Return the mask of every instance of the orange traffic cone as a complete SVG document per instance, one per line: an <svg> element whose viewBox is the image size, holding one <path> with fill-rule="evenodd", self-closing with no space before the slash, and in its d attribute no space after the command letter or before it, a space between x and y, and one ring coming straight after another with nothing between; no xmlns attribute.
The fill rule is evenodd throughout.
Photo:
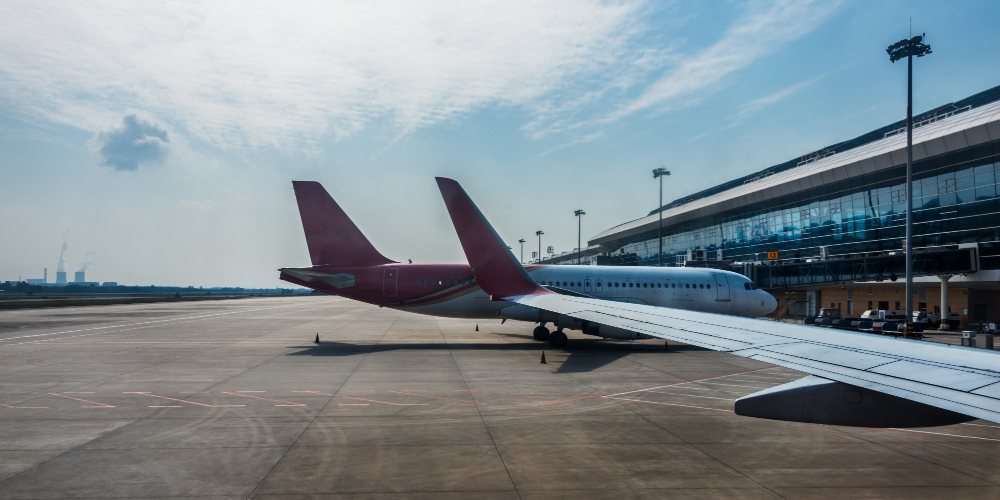
<svg viewBox="0 0 1000 500"><path fill-rule="evenodd" d="M320 342L319 337L317 332L315 338L314 343L319 344Z"/></svg>
<svg viewBox="0 0 1000 500"><path fill-rule="evenodd" d="M477 331L479 331L478 324L476 324L475 331L479 332Z"/></svg>
<svg viewBox="0 0 1000 500"><path fill-rule="evenodd" d="M665 351L669 351L670 350L669 341L665 341L665 347L664 345Z"/></svg>
<svg viewBox="0 0 1000 500"><path fill-rule="evenodd" d="M543 350L541 357L540 365L541 364L547 364L544 351Z"/></svg>

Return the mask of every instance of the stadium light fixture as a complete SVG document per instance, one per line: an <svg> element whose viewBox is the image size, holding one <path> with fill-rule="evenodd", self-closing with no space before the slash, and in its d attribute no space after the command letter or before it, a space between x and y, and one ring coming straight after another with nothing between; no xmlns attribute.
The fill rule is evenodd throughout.
<svg viewBox="0 0 1000 500"><path fill-rule="evenodd" d="M578 265L582 265L582 252L581 243L582 215L585 215L585 211L581 210L575 210L574 214L578 219Z"/></svg>
<svg viewBox="0 0 1000 500"><path fill-rule="evenodd" d="M659 201L658 210L659 218L658 239L659 249L658 253L659 265L661 268L663 265L662 242L662 231L663 183L663 177L669 176L671 172L662 167L653 170L654 179L659 179Z"/></svg>
<svg viewBox="0 0 1000 500"><path fill-rule="evenodd" d="M525 239L519 239L518 241L520 244L520 260L523 265L523 246L526 241Z"/></svg>
<svg viewBox="0 0 1000 500"><path fill-rule="evenodd" d="M906 131L907 135L906 192L906 213L904 257L905 261L906 283L906 336L911 338L914 334L913 327L913 282L912 261L913 257L912 244L912 222L913 216L912 197L913 191L912 180L912 130L913 126L912 111L912 61L914 56L921 57L931 53L931 47L923 43L925 34L906 39L891 45L886 50L892 63L904 58L908 59L907 90Z"/></svg>

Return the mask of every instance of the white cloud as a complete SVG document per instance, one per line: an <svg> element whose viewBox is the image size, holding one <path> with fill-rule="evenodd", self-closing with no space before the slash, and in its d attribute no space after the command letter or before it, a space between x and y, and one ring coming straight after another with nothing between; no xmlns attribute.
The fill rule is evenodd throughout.
<svg viewBox="0 0 1000 500"><path fill-rule="evenodd" d="M753 63L761 57L810 32L830 16L842 2L817 0L777 0L753 2L747 6L745 14L730 26L720 40L701 52L681 59L677 65L667 70L662 77L647 87L637 98L622 106L604 120L613 121L643 110L660 108L674 104L677 100L717 84L728 75Z"/></svg>
<svg viewBox="0 0 1000 500"><path fill-rule="evenodd" d="M559 108L545 101L571 81L589 80L611 87L648 64L649 53L632 46L642 32L640 3L632 2L351 2L337 3L218 1L192 2L61 2L33 0L0 2L0 98L17 111L94 131L106 129L136 109L215 144L235 146L296 146L330 136L342 137L387 118L393 136L493 105Z"/></svg>

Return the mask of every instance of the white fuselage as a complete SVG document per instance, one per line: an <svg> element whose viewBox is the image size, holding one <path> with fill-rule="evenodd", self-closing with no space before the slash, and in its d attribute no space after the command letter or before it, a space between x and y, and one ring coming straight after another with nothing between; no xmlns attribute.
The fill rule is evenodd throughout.
<svg viewBox="0 0 1000 500"><path fill-rule="evenodd" d="M680 268L601 266L549 266L535 268L529 271L530 276L541 285L566 290L599 299L758 318L776 310L777 302L769 293L759 289L746 277L733 272L706 268ZM500 310L512 304L505 301L492 301L480 288L472 292L433 304L402 308L413 312L439 316L470 318L496 318Z"/></svg>

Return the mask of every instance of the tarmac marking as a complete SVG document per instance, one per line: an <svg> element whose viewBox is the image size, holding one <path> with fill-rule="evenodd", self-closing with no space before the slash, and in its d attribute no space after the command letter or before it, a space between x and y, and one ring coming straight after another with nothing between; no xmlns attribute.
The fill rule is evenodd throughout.
<svg viewBox="0 0 1000 500"><path fill-rule="evenodd" d="M308 393L333 397L338 397L357 400L379 403L398 406L427 406L430 405L426 403L418 404L412 404L396 403L381 401L355 397L331 394L323 393L316 391L293 391L291 392Z"/></svg>
<svg viewBox="0 0 1000 500"><path fill-rule="evenodd" d="M986 427L996 429L1000 429L1000 427L991 425L978 424L968 423L961 423L960 425L976 426L981 427Z"/></svg>
<svg viewBox="0 0 1000 500"><path fill-rule="evenodd" d="M338 406L369 406L369 403L338 403Z"/></svg>
<svg viewBox="0 0 1000 500"><path fill-rule="evenodd" d="M233 393L222 391L223 394L227 394L245 397L276 402L283 403L287 404L274 405L277 406L307 406L306 404L302 404L280 400L266 398L244 394ZM254 391L257 392L264 392L262 391Z"/></svg>
<svg viewBox="0 0 1000 500"><path fill-rule="evenodd" d="M1000 442L1000 439L978 437L963 435L943 433L908 429L892 428L883 428L886 430L900 432L924 434L952 437L962 439L966 439L993 442Z"/></svg>
<svg viewBox="0 0 1000 500"><path fill-rule="evenodd" d="M90 392L63 392L63 394L94 394L94 392L92 391Z"/></svg>
<svg viewBox="0 0 1000 500"><path fill-rule="evenodd" d="M21 407L13 406L2 404L0 404L0 408L1 407L16 409L47 409L50 407Z"/></svg>
<svg viewBox="0 0 1000 500"><path fill-rule="evenodd" d="M504 396L516 398L529 399L541 401L551 401L551 399L538 398L527 396L523 396L510 394L489 392L488 391L472 390L468 390L462 389L460 390L455 390L455 392L465 391L478 393L483 394L499 395Z"/></svg>
<svg viewBox="0 0 1000 500"><path fill-rule="evenodd" d="M706 380L708 380L731 376L739 374L775 368L774 366L767 367L736 372L718 376L705 377L687 380L661 384L629 390L612 392L603 394L581 396L579 397L560 400L537 403L516 403L519 405L530 406L556 404L586 399L602 398L608 396L615 396L652 390L658 388L669 386L673 386Z"/></svg>
<svg viewBox="0 0 1000 500"><path fill-rule="evenodd" d="M153 408L183 408L183 406L179 405L151 405L148 407Z"/></svg>
<svg viewBox="0 0 1000 500"><path fill-rule="evenodd" d="M620 398L609 396L604 396L604 398L621 401L626 401L649 404L667 406L695 409L719 412L728 413L734 413L733 411L713 408L702 407L689 405L685 405L666 403L654 402L632 399Z"/></svg>
<svg viewBox="0 0 1000 500"><path fill-rule="evenodd" d="M466 400L442 397L420 394L410 394L406 392L387 390L387 392L407 395L423 397L446 400L457 401L465 404L474 405L485 405L488 403L483 403Z"/></svg>
<svg viewBox="0 0 1000 500"><path fill-rule="evenodd" d="M83 406L83 408L114 408L115 406L105 404L101 403L73 397L60 394L52 393L47 393L54 396L75 400L82 402L90 403L98 406Z"/></svg>
<svg viewBox="0 0 1000 500"><path fill-rule="evenodd" d="M235 391L238 393L264 393L267 391Z"/></svg>
<svg viewBox="0 0 1000 500"><path fill-rule="evenodd" d="M159 398L164 399L201 406L208 407L244 407L247 405L215 405L200 403L192 401L156 395L146 392L123 392L123 394L136 394Z"/></svg>
<svg viewBox="0 0 1000 500"><path fill-rule="evenodd" d="M0 338L0 342L29 338L33 338L63 334L70 333L74 333L98 330L106 330L144 325L148 325L155 326L162 323L173 323L242 313L262 311L271 309L293 307L298 306L296 305L277 306L264 308L250 309L205 315L149 321L144 322L96 327L64 331ZM66 338L71 338L101 334L111 332L101 332L85 335L79 335ZM149 326L139 327L142 328L148 328ZM20 344L7 344L10 345L22 345Z"/></svg>
<svg viewBox="0 0 1000 500"><path fill-rule="evenodd" d="M649 391L656 394L675 395L685 397L689 397L720 400L731 401L735 398L724 398L704 396L695 395L679 393L675 393L654 391Z"/></svg>

